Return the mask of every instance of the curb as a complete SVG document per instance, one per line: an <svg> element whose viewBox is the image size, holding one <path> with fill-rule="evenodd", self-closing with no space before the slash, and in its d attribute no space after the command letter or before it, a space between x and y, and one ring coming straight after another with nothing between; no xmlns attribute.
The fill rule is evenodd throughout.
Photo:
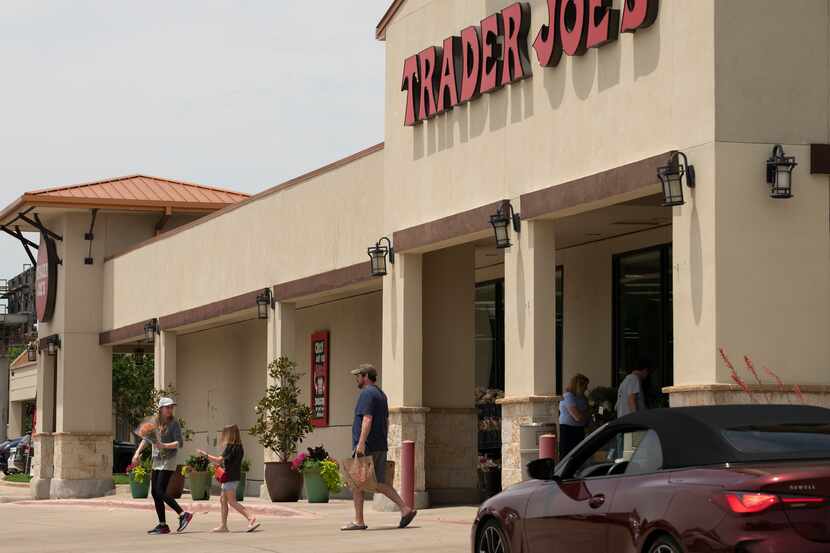
<svg viewBox="0 0 830 553"><path fill-rule="evenodd" d="M30 484L28 483L15 482L11 482L0 479L0 486L10 487L17 488L29 488Z"/></svg>
<svg viewBox="0 0 830 553"><path fill-rule="evenodd" d="M67 500L56 499L54 500L30 500L16 501L15 505L34 506L72 506L96 508L146 510L155 510L152 502L145 502L121 500L102 500L98 499L82 500L67 499ZM317 519L317 515L282 506L247 504L243 503L246 509L254 514L284 518L307 519ZM221 507L218 503L206 501L202 502L178 502L185 511L196 513L220 512Z"/></svg>

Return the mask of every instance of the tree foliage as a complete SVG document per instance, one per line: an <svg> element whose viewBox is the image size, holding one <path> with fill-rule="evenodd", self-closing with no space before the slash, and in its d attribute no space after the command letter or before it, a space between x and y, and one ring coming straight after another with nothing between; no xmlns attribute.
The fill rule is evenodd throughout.
<svg viewBox="0 0 830 553"><path fill-rule="evenodd" d="M301 374L297 370L297 364L285 357L280 357L268 366L270 382L265 395L256 405L257 422L250 430L250 434L256 437L261 445L275 453L280 461L286 462L296 453L298 445L313 429L311 408L300 401L301 390L298 384Z"/></svg>
<svg viewBox="0 0 830 553"><path fill-rule="evenodd" d="M148 406L153 404L154 368L154 355L134 354L113 354L112 393L113 408L117 417L134 427L144 418L152 414L152 409L148 414Z"/></svg>

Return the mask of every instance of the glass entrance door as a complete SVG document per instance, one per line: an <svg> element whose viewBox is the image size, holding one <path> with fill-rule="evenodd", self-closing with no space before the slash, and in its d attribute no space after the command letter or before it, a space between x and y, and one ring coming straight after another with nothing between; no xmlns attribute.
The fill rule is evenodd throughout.
<svg viewBox="0 0 830 553"><path fill-rule="evenodd" d="M646 400L649 407L668 406L667 399L662 392L662 388L673 384L673 329L671 244L616 255L613 259L614 291L613 368L613 384L617 386L630 370L646 365L651 368L651 375L644 385Z"/></svg>

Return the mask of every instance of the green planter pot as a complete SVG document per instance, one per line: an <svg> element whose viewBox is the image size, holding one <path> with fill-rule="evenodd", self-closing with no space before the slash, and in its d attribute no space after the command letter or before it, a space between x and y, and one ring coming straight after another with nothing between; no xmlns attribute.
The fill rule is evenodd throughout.
<svg viewBox="0 0 830 553"><path fill-rule="evenodd" d="M149 474L146 475L141 483L137 482L131 473L130 478L130 484L131 494L134 499L145 499L148 497L150 489L151 479Z"/></svg>
<svg viewBox="0 0 830 553"><path fill-rule="evenodd" d="M309 503L328 503L330 495L329 489L320 474L319 469L303 470L303 472L306 494Z"/></svg>
<svg viewBox="0 0 830 553"><path fill-rule="evenodd" d="M201 472L191 471L189 474L191 494L193 501L202 501L210 499L210 489L212 474L208 471Z"/></svg>
<svg viewBox="0 0 830 553"><path fill-rule="evenodd" d="M237 501L243 501L244 499L246 487L246 479L247 473L243 472L242 471L240 480L238 486L236 490L236 497Z"/></svg>

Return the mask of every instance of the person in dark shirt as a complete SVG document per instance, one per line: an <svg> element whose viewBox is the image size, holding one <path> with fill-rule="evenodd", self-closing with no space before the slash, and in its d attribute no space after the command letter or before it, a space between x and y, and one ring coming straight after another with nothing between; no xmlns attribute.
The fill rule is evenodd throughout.
<svg viewBox="0 0 830 553"><path fill-rule="evenodd" d="M406 505L395 489L385 481L388 444L387 438L388 430L388 402L385 393L376 386L377 370L371 365L365 364L350 372L355 376L360 392L355 410L352 432L352 439L355 456L372 456L378 491L394 502L401 510L400 528L406 528L415 517L418 512ZM354 489L353 496L356 518L341 530L367 530L364 518L364 492L360 489Z"/></svg>
<svg viewBox="0 0 830 553"><path fill-rule="evenodd" d="M221 434L220 443L224 448L222 455L218 456L211 455L202 450L198 450L199 454L206 456L212 462L222 466L225 472L221 487L220 503L221 507L221 525L213 530L213 532L222 533L228 532L227 520L230 506L248 520L247 532L252 532L260 526L255 517L246 510L236 499L236 491L241 479L241 468L244 456L244 450L241 442L240 431L236 424L225 426Z"/></svg>

